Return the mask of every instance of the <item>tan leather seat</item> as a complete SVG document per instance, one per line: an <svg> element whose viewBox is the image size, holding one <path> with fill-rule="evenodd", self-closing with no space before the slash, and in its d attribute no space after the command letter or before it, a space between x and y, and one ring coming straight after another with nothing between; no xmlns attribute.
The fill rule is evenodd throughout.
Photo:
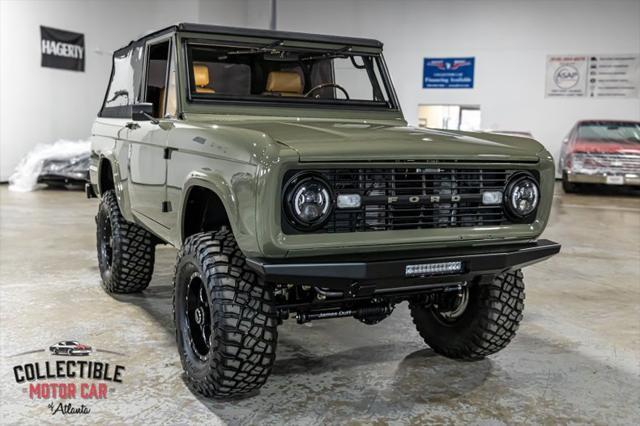
<svg viewBox="0 0 640 426"><path fill-rule="evenodd" d="M301 76L297 72L283 71L271 71L268 75L265 94L272 94L284 96L302 96L303 89Z"/></svg>
<svg viewBox="0 0 640 426"><path fill-rule="evenodd" d="M215 93L215 90L207 86L211 83L209 74L209 70L207 66L202 64L194 64L193 67L194 70L195 90L196 93Z"/></svg>

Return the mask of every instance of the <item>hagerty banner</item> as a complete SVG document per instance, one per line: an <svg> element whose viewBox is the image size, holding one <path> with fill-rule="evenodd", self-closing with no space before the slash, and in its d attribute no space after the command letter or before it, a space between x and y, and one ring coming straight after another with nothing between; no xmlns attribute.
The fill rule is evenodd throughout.
<svg viewBox="0 0 640 426"><path fill-rule="evenodd" d="M40 26L41 34L41 66L47 67L80 71L84 71L85 67L85 49L84 34L78 33L42 26Z"/></svg>

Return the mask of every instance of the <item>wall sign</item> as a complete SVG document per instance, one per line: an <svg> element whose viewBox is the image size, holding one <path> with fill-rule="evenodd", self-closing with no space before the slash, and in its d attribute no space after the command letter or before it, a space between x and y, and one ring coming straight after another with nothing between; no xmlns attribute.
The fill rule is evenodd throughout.
<svg viewBox="0 0 640 426"><path fill-rule="evenodd" d="M47 67L80 71L84 71L85 67L85 51L84 34L40 26L41 38L41 67Z"/></svg>
<svg viewBox="0 0 640 426"><path fill-rule="evenodd" d="M640 55L625 54L611 55L547 55L545 97L579 97L602 98L637 98L640 94Z"/></svg>
<svg viewBox="0 0 640 426"><path fill-rule="evenodd" d="M475 57L467 57L465 58L424 58L423 73L423 88L474 88L474 73Z"/></svg>

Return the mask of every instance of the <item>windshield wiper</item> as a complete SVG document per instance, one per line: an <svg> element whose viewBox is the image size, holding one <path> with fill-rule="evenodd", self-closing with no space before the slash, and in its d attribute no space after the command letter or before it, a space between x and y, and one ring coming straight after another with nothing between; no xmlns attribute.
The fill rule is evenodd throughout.
<svg viewBox="0 0 640 426"><path fill-rule="evenodd" d="M337 49L331 50L325 53L318 55L301 58L301 60L313 60L326 59L341 58L345 58L352 55L344 55L352 51L353 47L348 45L343 46Z"/></svg>
<svg viewBox="0 0 640 426"><path fill-rule="evenodd" d="M351 51L353 47L348 45L345 45L344 47L337 49L331 52L337 53L351 52L349 51Z"/></svg>
<svg viewBox="0 0 640 426"><path fill-rule="evenodd" d="M284 45L284 40L277 40L267 45L259 48L251 48L244 50L240 50L227 52L227 55L250 54L254 54L266 52L275 52L279 51L276 48Z"/></svg>
<svg viewBox="0 0 640 426"><path fill-rule="evenodd" d="M128 100L129 96L129 94L127 90L119 90L115 92L112 98L106 101L108 104L108 102L112 102L116 99L122 96L126 96Z"/></svg>

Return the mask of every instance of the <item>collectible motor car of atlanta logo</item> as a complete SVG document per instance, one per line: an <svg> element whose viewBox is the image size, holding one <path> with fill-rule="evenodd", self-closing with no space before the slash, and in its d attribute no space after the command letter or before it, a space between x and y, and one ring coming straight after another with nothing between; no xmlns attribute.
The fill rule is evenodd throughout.
<svg viewBox="0 0 640 426"><path fill-rule="evenodd" d="M50 352L55 355L79 356L88 355L91 353L91 347L87 345L82 344L77 341L61 341L49 347Z"/></svg>
<svg viewBox="0 0 640 426"><path fill-rule="evenodd" d="M89 345L81 343L77 340L61 340L49 346L48 351L50 358L21 363L13 366L13 375L17 384L23 386L22 391L32 400L45 400L49 402L47 408L54 414L87 414L91 413L91 408L84 404L76 404L76 401L99 400L108 399L114 390L114 385L123 383L125 366L100 360L88 359L80 359L91 355L100 354L125 355L118 352L102 349L94 349ZM47 349L38 349L15 354L11 358L47 353Z"/></svg>

